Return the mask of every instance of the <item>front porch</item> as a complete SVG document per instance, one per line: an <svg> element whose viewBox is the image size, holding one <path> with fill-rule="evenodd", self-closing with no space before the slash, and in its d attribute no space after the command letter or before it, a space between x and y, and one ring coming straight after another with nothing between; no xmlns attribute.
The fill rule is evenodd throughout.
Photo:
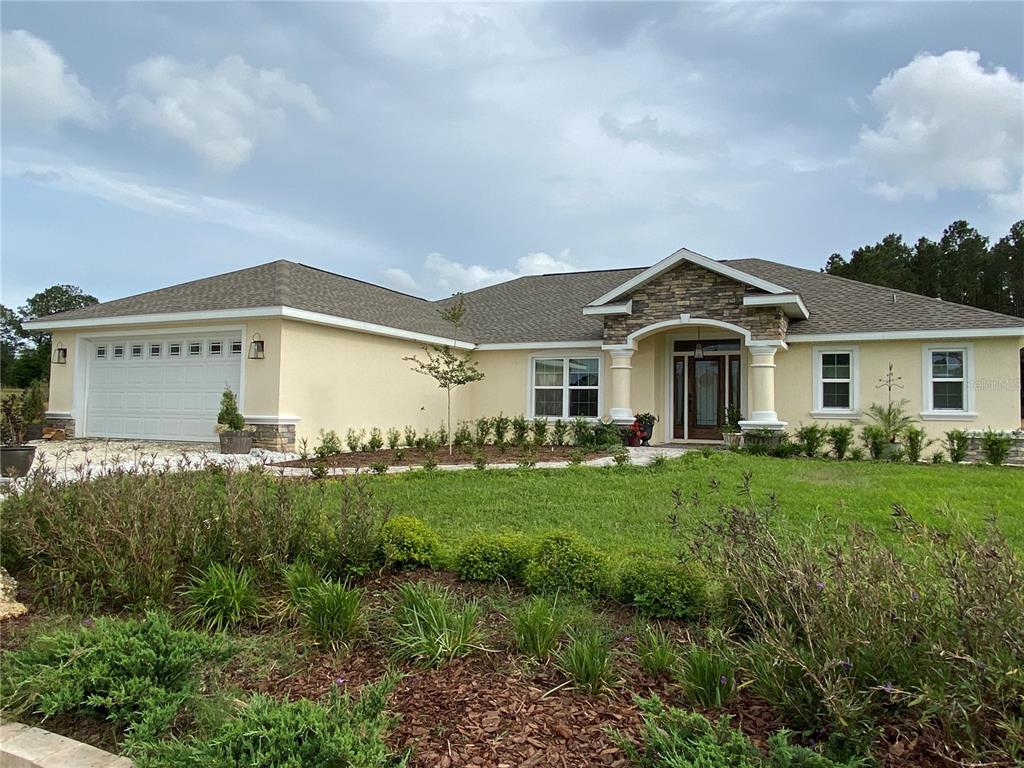
<svg viewBox="0 0 1024 768"><path fill-rule="evenodd" d="M777 416L775 408L775 354L785 346L782 342L753 340L745 329L715 321L688 319L636 336L625 344L610 347L610 416L617 424L630 425L638 413L653 413L658 419L651 438L651 444L683 446L720 445L724 442L723 431L764 429L781 430L786 426Z"/></svg>

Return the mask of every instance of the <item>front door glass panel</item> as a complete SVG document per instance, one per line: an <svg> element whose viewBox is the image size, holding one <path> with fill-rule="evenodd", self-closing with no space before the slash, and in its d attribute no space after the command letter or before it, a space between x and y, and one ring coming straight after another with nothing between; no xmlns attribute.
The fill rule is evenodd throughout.
<svg viewBox="0 0 1024 768"><path fill-rule="evenodd" d="M697 427L718 427L721 405L719 401L721 361L716 359L695 360L695 412L694 419Z"/></svg>

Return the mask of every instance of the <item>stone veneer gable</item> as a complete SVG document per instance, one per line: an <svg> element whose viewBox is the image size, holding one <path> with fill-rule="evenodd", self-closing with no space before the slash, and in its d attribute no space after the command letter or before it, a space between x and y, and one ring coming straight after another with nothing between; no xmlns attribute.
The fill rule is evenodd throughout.
<svg viewBox="0 0 1024 768"><path fill-rule="evenodd" d="M629 296L633 303L631 315L606 315L604 322L604 344L624 344L628 334L657 322L677 319L685 312L696 318L714 319L743 327L749 330L753 340L783 340L788 327L788 319L780 308L774 307L743 307L743 298L747 293L762 294L741 283L687 261L684 262L633 291Z"/></svg>

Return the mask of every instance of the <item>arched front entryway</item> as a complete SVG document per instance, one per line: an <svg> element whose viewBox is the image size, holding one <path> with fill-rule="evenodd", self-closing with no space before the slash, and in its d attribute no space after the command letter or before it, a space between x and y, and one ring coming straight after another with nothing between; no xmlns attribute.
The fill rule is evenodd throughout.
<svg viewBox="0 0 1024 768"><path fill-rule="evenodd" d="M749 329L725 321L682 314L676 319L656 322L630 333L623 344L605 346L611 357L611 416L618 423L630 423L635 415L634 403L642 403L644 411L651 406L650 388L657 390L653 404L663 420L656 433L659 440L721 441L723 427L738 416L743 429L767 428L776 429L783 427L775 412L774 357L777 350L785 347L784 342L754 339ZM636 356L640 349L643 362L637 391L633 381ZM653 375L655 382L646 380Z"/></svg>

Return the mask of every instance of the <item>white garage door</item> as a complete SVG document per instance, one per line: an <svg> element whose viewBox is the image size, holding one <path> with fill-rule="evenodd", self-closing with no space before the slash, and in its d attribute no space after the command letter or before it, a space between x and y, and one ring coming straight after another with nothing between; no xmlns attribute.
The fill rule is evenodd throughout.
<svg viewBox="0 0 1024 768"><path fill-rule="evenodd" d="M239 395L242 355L241 334L196 336L171 335L94 340L91 345L86 387L86 413L85 436L207 442L216 440L214 428L224 387L228 386Z"/></svg>

